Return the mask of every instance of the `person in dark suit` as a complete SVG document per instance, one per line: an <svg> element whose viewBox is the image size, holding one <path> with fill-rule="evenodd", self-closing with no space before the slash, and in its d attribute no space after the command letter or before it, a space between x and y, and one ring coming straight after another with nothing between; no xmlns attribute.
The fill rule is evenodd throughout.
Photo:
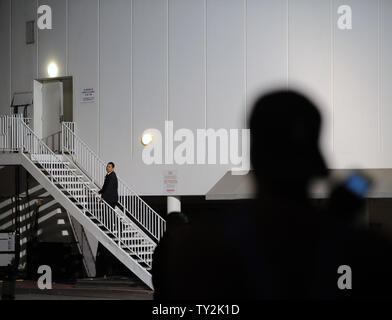
<svg viewBox="0 0 392 320"><path fill-rule="evenodd" d="M118 201L118 182L116 174L114 171L115 166L113 162L109 162L106 167L106 170L107 174L105 178L104 184L102 188L99 192L100 195L101 193L101 200L104 200L114 209Z"/></svg>

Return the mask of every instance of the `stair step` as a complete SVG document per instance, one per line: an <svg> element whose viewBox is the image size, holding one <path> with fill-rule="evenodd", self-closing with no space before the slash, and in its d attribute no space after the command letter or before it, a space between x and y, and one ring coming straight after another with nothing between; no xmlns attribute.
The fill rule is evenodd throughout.
<svg viewBox="0 0 392 320"><path fill-rule="evenodd" d="M151 264L152 262L152 260L147 260L145 261L141 259L134 259L139 263L147 263ZM150 267L148 267L148 269L146 267L147 270L150 269L152 268Z"/></svg>
<svg viewBox="0 0 392 320"><path fill-rule="evenodd" d="M155 248L155 245L147 244L140 244L136 245L130 245L127 247L134 248L144 248L142 247L151 248Z"/></svg>
<svg viewBox="0 0 392 320"><path fill-rule="evenodd" d="M121 240L136 240L134 241L143 240L149 240L141 236L139 237L121 237ZM118 232L117 231L113 231L105 230L104 232L108 234L112 234L117 237ZM99 222L95 224L99 227L103 227L105 226L101 223ZM93 216L90 215L90 219L93 220L97 220L97 218Z"/></svg>
<svg viewBox="0 0 392 320"><path fill-rule="evenodd" d="M42 164L54 164L52 163L58 164L62 164L69 165L72 163L65 161L45 161L31 160L35 163Z"/></svg>
<svg viewBox="0 0 392 320"><path fill-rule="evenodd" d="M106 229L106 226L99 222L95 224L99 227L105 227ZM107 230L105 230L105 232L108 231L109 233L113 233Z"/></svg>
<svg viewBox="0 0 392 320"><path fill-rule="evenodd" d="M121 240L124 241L147 241L149 240L141 236L139 237L121 237ZM105 233L108 234L115 236L117 239L117 232L112 232L108 230L104 230ZM92 219L96 220L96 218L94 217L89 217ZM99 226L103 226L101 223L101 225L97 224ZM149 244L148 242L147 244Z"/></svg>
<svg viewBox="0 0 392 320"><path fill-rule="evenodd" d="M53 177L60 178L79 178L81 179L85 176L81 175L72 174L68 175L53 175ZM78 180L77 182L79 182Z"/></svg>
<svg viewBox="0 0 392 320"><path fill-rule="evenodd" d="M132 256L136 256L132 258L136 259L138 255L140 257L145 256L151 256L153 255L153 251L145 252L140 252L136 253L132 248L124 247L122 246L121 248L125 251Z"/></svg>
<svg viewBox="0 0 392 320"><path fill-rule="evenodd" d="M78 182L73 182L65 181L61 183L64 184L81 184L88 185L91 183L86 181L81 182L77 181Z"/></svg>
<svg viewBox="0 0 392 320"><path fill-rule="evenodd" d="M81 188L64 188L65 191L78 191L85 190L84 187L79 187ZM88 188L88 190L92 191L96 191L99 189L93 188Z"/></svg>
<svg viewBox="0 0 392 320"><path fill-rule="evenodd" d="M41 168L42 172L43 170L50 171L72 171L74 172L78 170L75 168L52 168L44 169L46 168Z"/></svg>
<svg viewBox="0 0 392 320"><path fill-rule="evenodd" d="M123 237L131 237L140 236L140 233L138 231L135 230L133 231L122 232L119 234ZM114 232L117 236L118 235L118 231L117 230Z"/></svg>
<svg viewBox="0 0 392 320"><path fill-rule="evenodd" d="M61 159L57 160L51 161L46 160L40 161L36 159L31 159L31 161L33 161L35 163L52 164L50 163L63 163L68 165L71 164L69 161L62 161Z"/></svg>
<svg viewBox="0 0 392 320"><path fill-rule="evenodd" d="M143 267L147 270L151 270L152 268L151 269L152 260L149 260L145 261L141 259L137 258L134 258L134 260L138 262L140 264L146 264L147 266L148 267Z"/></svg>
<svg viewBox="0 0 392 320"><path fill-rule="evenodd" d="M72 188L65 186L67 187L60 186L62 190L63 189L65 191L71 191L69 192L77 191L81 191L86 190L85 187L81 186L82 187L76 187L75 189L74 185ZM88 188L88 190L92 191L96 191L96 189L92 189Z"/></svg>
<svg viewBox="0 0 392 320"><path fill-rule="evenodd" d="M151 255L153 254L153 251L149 251L147 252L138 252L137 254L138 256ZM135 254L136 256L136 253Z"/></svg>
<svg viewBox="0 0 392 320"><path fill-rule="evenodd" d="M135 238L146 239L138 232L131 232L133 233L128 233L124 234L124 233L121 234L121 238ZM118 234L116 231L115 233L116 237Z"/></svg>
<svg viewBox="0 0 392 320"><path fill-rule="evenodd" d="M121 239L126 240L148 240L150 239L139 234L134 234L136 235L128 236L122 236Z"/></svg>
<svg viewBox="0 0 392 320"><path fill-rule="evenodd" d="M50 165L52 164L59 165L63 166L64 165L70 166L71 164L68 162L52 162L32 161L36 164L38 164L42 167L45 168L46 165ZM65 169L67 168L63 168L61 169Z"/></svg>
<svg viewBox="0 0 392 320"><path fill-rule="evenodd" d="M63 191L76 192L81 192L86 189L72 189L62 188ZM92 196L91 194L87 192L86 194L78 194L74 195L77 197L81 197L84 196L82 197Z"/></svg>
<svg viewBox="0 0 392 320"><path fill-rule="evenodd" d="M136 241L147 240L147 239L140 236L141 237L121 237L121 240L126 241Z"/></svg>
<svg viewBox="0 0 392 320"><path fill-rule="evenodd" d="M129 227L128 225L127 229L123 229L123 232L130 232L137 231L137 229L132 228L134 227Z"/></svg>
<svg viewBox="0 0 392 320"><path fill-rule="evenodd" d="M144 261L151 263L152 261L152 259L144 259L136 258L134 259L138 262L146 262Z"/></svg>
<svg viewBox="0 0 392 320"><path fill-rule="evenodd" d="M124 230L120 233L123 234L135 233L139 234L139 231L135 230L128 230L124 231ZM117 233L117 231L114 232Z"/></svg>

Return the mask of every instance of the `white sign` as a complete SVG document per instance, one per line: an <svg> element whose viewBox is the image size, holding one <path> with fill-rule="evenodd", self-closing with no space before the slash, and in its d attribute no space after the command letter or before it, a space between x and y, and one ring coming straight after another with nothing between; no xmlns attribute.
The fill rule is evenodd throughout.
<svg viewBox="0 0 392 320"><path fill-rule="evenodd" d="M177 174L176 170L168 170L164 172L164 177L163 181L164 189L164 193L171 194L175 193L177 190L178 179L177 178Z"/></svg>
<svg viewBox="0 0 392 320"><path fill-rule="evenodd" d="M85 88L81 90L81 97L80 102L83 103L94 103L95 101L95 90L92 88Z"/></svg>

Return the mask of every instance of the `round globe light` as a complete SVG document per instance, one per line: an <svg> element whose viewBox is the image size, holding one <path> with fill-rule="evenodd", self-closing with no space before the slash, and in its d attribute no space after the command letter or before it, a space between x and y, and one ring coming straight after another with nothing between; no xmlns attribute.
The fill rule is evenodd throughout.
<svg viewBox="0 0 392 320"><path fill-rule="evenodd" d="M150 144L153 140L153 135L151 133L147 132L143 134L141 140L142 145L146 146Z"/></svg>
<svg viewBox="0 0 392 320"><path fill-rule="evenodd" d="M49 77L57 77L58 73L58 69L57 65L53 62L48 65L48 73Z"/></svg>

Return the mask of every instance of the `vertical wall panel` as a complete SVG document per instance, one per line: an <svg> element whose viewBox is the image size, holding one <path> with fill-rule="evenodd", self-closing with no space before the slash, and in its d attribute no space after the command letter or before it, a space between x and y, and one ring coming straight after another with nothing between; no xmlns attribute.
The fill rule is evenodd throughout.
<svg viewBox="0 0 392 320"><path fill-rule="evenodd" d="M266 91L278 87L287 87L287 0L277 0L273 1L265 0L247 0L247 87L249 108L255 98ZM248 116L250 111L248 109Z"/></svg>
<svg viewBox="0 0 392 320"><path fill-rule="evenodd" d="M338 0L334 4L335 21L338 19L337 8L341 5L350 5L353 12L353 30L340 30L335 22L334 64L334 144L340 166L356 165L361 166L365 165L378 150L379 145L378 118L379 114L378 93L378 9L377 2L370 0Z"/></svg>
<svg viewBox="0 0 392 320"><path fill-rule="evenodd" d="M381 52L380 56L381 60L380 67L381 65L381 73L380 77L381 83L380 87L381 101L381 130L382 151L391 154L392 150L392 72L392 37L391 33L392 29L392 1L388 0L381 0L380 13L380 30Z"/></svg>
<svg viewBox="0 0 392 320"><path fill-rule="evenodd" d="M331 79L332 74L331 65L331 22L331 7L329 1L321 0L298 0L294 1L290 1L289 10L289 86L294 89L297 88L309 96L317 105L323 117L323 124L320 142L324 150L326 157L333 151L332 144L333 139L332 130L332 92L331 88L332 84Z"/></svg>
<svg viewBox="0 0 392 320"><path fill-rule="evenodd" d="M207 82L206 75L206 29L205 20L207 16L207 1L203 0L169 0L169 119L174 121L174 130L185 128L193 130L196 138L196 129L205 128L206 122L206 86ZM211 172L213 169L216 175L223 168L215 168L194 164L196 165L178 166L171 167L176 168L179 179L179 192L184 193L190 193L195 186L203 188L203 184L208 186L212 176ZM199 179L193 179L196 175Z"/></svg>
<svg viewBox="0 0 392 320"><path fill-rule="evenodd" d="M140 0L133 0L132 33L132 122L132 145L133 149L131 173L129 181L136 191L141 191L145 194L154 194L161 193L163 189L162 180L162 173L163 169L161 165L147 165L143 163L141 137L144 130L151 128L159 129L164 134L164 123L167 118L169 109L168 98L168 1Z"/></svg>
<svg viewBox="0 0 392 320"><path fill-rule="evenodd" d="M58 65L58 76L63 76L67 75L66 52L66 15L67 1L61 0L39 0L38 5L49 5L52 10L52 29L38 30L38 78L44 78L48 77L47 68L49 63L54 62Z"/></svg>
<svg viewBox="0 0 392 320"><path fill-rule="evenodd" d="M12 58L11 67L12 71L11 82L11 92L32 91L33 87L33 80L36 76L37 65L36 44L26 44L25 27L27 21L36 20L36 2L29 0L12 0Z"/></svg>
<svg viewBox="0 0 392 320"><path fill-rule="evenodd" d="M169 119L174 121L174 128L187 128L191 129L204 128L205 108L205 70L204 63L205 59L204 54L205 45L204 38L204 1L196 0L169 0Z"/></svg>
<svg viewBox="0 0 392 320"><path fill-rule="evenodd" d="M168 24L167 17L167 0L163 1L145 0L134 0L133 27L132 85L133 125L133 135L135 158L141 162L141 155L142 147L140 143L140 139L144 130L150 128L155 128L164 131L164 122L167 117L167 53L167 28Z"/></svg>
<svg viewBox="0 0 392 320"><path fill-rule="evenodd" d="M244 74L245 52L244 47L245 35L244 31L245 17L245 10L244 1L232 0L207 0L207 54L207 128L240 128L244 127L245 121L245 87Z"/></svg>
<svg viewBox="0 0 392 320"><path fill-rule="evenodd" d="M0 74L2 75L0 79L0 115L9 114L10 112L9 106L10 104L10 74L11 70L10 61L10 24L11 20L10 14L11 0L0 0L0 37L2 44L0 47Z"/></svg>
<svg viewBox="0 0 392 320"><path fill-rule="evenodd" d="M103 159L108 161L111 159L118 159L116 166L122 172L129 166L130 156L131 120L130 109L131 49L130 45L131 39L131 1L127 0L114 0L109 1L101 1L100 14L100 105L100 153ZM112 19L108 19L104 17L112 17Z"/></svg>
<svg viewBox="0 0 392 320"><path fill-rule="evenodd" d="M74 110L73 114L78 126L78 131L81 136L94 151L98 151L98 138L99 134L98 127L98 108L99 104L98 77L98 59L99 55L98 48L98 0L86 0L82 1L76 0L68 0L68 16L69 20L68 27L68 67L69 75L73 77L73 86L74 101L73 106ZM83 88L94 88L96 91L96 103L80 103L80 93Z"/></svg>

